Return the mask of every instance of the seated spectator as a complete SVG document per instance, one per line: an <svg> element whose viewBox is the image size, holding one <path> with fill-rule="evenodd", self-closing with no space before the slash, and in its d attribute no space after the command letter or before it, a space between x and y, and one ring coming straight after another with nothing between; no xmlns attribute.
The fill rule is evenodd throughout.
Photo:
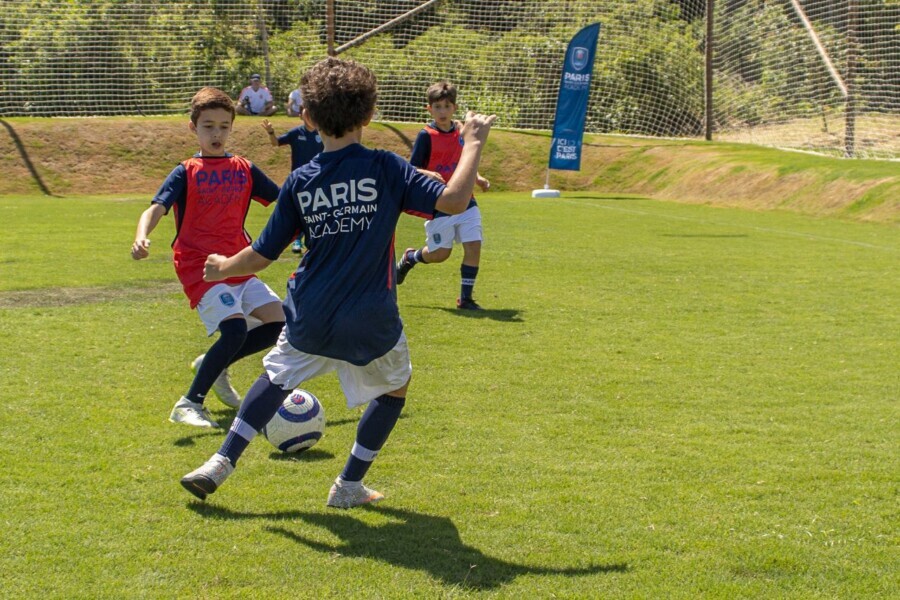
<svg viewBox="0 0 900 600"><path fill-rule="evenodd" d="M235 110L239 115L268 116L274 114L277 110L272 96L267 87L261 85L261 78L259 74L252 74L249 81L251 83L241 91Z"/></svg>
<svg viewBox="0 0 900 600"><path fill-rule="evenodd" d="M286 105L285 104L287 115L293 117L300 117L302 110L302 97L299 88L297 88L290 93Z"/></svg>

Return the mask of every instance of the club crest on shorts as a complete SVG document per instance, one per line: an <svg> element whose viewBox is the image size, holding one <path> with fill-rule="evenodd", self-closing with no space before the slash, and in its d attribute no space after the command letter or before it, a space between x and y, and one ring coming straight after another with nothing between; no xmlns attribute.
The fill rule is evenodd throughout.
<svg viewBox="0 0 900 600"><path fill-rule="evenodd" d="M571 57L571 65L576 71L580 71L586 67L587 65L589 53L588 49L583 47L574 47Z"/></svg>
<svg viewBox="0 0 900 600"><path fill-rule="evenodd" d="M229 292L225 292L219 295L220 300L226 307L231 307L235 305L235 299L233 295Z"/></svg>
<svg viewBox="0 0 900 600"><path fill-rule="evenodd" d="M440 242L441 244L441 236L439 233L433 235L434 242L439 244Z"/></svg>

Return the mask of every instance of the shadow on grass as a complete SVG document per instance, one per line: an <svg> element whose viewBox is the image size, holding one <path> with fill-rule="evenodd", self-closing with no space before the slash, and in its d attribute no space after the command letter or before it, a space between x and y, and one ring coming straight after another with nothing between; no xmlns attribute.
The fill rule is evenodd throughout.
<svg viewBox="0 0 900 600"><path fill-rule="evenodd" d="M37 169L31 159L21 139L11 124L0 118L0 123L8 132L21 157L23 162L28 169L34 181L45 195L49 196L53 195L42 179Z"/></svg>
<svg viewBox="0 0 900 600"><path fill-rule="evenodd" d="M455 316L474 319L489 319L504 322L520 323L524 321L518 309L494 309L472 310L461 310L456 308L440 307L421 305L411 305L415 308L419 308L444 311Z"/></svg>
<svg viewBox="0 0 900 600"><path fill-rule="evenodd" d="M172 444L177 447L187 447L196 445L198 439L215 436L222 436L227 434L233 421L236 416L236 411L232 409L226 409L226 418L216 417L217 421L221 427L217 429L210 429L192 428L191 433L175 440ZM326 427L331 428L339 427L348 424L358 424L359 418L349 418L337 419L327 421ZM291 454L281 455L284 459L290 459ZM272 454L273 458L277 458L280 455ZM406 415L401 414L400 418L403 419Z"/></svg>
<svg viewBox="0 0 900 600"><path fill-rule="evenodd" d="M331 420L333 419L328 419L326 414L326 427L332 428L333 427L339 427L348 424L356 424L359 422L359 418L347 418L339 419Z"/></svg>
<svg viewBox="0 0 900 600"><path fill-rule="evenodd" d="M400 141L406 145L407 149L412 150L413 144L412 140L405 135L401 130L388 123L381 122L380 125L389 130L393 132L400 140Z"/></svg>
<svg viewBox="0 0 900 600"><path fill-rule="evenodd" d="M265 530L325 554L374 559L399 567L426 572L446 585L477 590L491 590L507 584L520 575L562 575L567 577L605 573L623 573L629 570L627 563L598 564L582 567L560 567L520 565L489 556L476 548L463 543L456 527L449 518L384 507L367 507L357 510L371 510L394 520L385 524L373 525L363 522L344 512L330 511L326 513L295 511L284 511L268 513L243 513L194 502L187 507L201 516L228 520L263 519L280 522L299 519L309 524L324 528L342 541L335 544L324 543L304 536L282 526L270 525Z"/></svg>
<svg viewBox="0 0 900 600"><path fill-rule="evenodd" d="M325 460L332 460L335 456L333 453L314 448L309 449L301 452L286 453L278 451L274 451L270 453L269 458L273 460L285 462L313 462Z"/></svg>

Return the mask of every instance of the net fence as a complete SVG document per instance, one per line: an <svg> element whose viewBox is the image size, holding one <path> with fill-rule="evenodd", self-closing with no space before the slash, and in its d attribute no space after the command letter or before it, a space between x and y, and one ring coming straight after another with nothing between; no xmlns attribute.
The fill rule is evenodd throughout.
<svg viewBox="0 0 900 600"><path fill-rule="evenodd" d="M164 2L155 0L4 0L0 20L0 117L184 114L191 95L204 84L220 87L236 98L252 73L260 73L281 109L307 67L330 53L365 62L379 78L378 120L419 123L426 119L424 90L437 79L449 79L458 86L460 108L498 114L501 127L540 130L551 129L565 47L577 29L594 22L602 23L587 120L587 132L693 138L706 135L706 49L711 48L713 138L869 158L900 158L900 0L716 0L711 38L707 34L707 0L369 0L205 0Z"/></svg>

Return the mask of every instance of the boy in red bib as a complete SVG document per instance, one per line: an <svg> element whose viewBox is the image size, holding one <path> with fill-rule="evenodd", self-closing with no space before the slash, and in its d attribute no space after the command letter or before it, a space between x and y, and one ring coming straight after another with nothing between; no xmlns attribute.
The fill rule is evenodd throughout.
<svg viewBox="0 0 900 600"><path fill-rule="evenodd" d="M211 387L226 405L237 408L242 400L228 380L227 367L236 360L271 347L277 340L285 320L280 298L253 274L232 277L220 282L204 282L204 265L208 254L216 252L230 257L250 245L251 239L243 227L251 199L267 205L276 200L281 188L245 158L226 153L224 149L235 117L235 107L226 93L206 86L192 98L190 129L198 138L200 152L176 166L159 189L150 206L140 217L130 255L137 261L149 256L150 234L171 208L176 220L176 237L172 244L175 270L192 309L196 309L210 337L217 329L221 335L204 355L194 360L195 377L187 393L177 402L170 415L170 421L211 428L219 427L203 404ZM247 317L262 324L248 332Z"/></svg>
<svg viewBox="0 0 900 600"><path fill-rule="evenodd" d="M480 210L473 195L467 208L462 214L450 215L438 211L425 223L426 245L419 249L408 248L397 264L397 283L402 284L411 269L418 263L428 264L443 262L450 257L454 241L462 244L464 254L460 270L461 278L461 290L456 307L465 310L482 310L473 297L473 290L479 268L481 247L483 238ZM409 162L421 172L445 184L453 176L461 155L463 143L457 123L452 118L457 109L457 88L449 82L441 81L429 87L427 91L427 109L433 120L417 135ZM476 173L476 183L484 192L490 188L489 180Z"/></svg>

